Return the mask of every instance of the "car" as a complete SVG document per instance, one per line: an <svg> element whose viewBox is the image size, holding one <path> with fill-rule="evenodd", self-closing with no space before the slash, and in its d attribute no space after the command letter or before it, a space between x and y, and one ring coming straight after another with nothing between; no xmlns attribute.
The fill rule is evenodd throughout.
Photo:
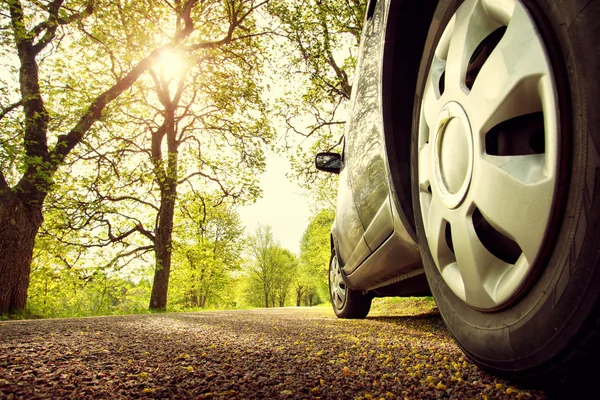
<svg viewBox="0 0 600 400"><path fill-rule="evenodd" d="M470 359L485 370L511 378L539 381L555 378L564 380L581 370L597 371L595 356L600 348L600 127L599 87L600 1L508 0L420 1L370 0L362 35L342 153L318 153L315 159L316 169L339 174L336 216L331 230L330 293L333 309L339 318L366 318L374 297L432 295L447 328Z"/></svg>

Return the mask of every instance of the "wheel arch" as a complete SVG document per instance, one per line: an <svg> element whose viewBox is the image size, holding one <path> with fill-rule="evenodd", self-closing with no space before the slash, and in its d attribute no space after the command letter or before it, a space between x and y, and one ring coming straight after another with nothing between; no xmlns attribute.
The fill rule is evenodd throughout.
<svg viewBox="0 0 600 400"><path fill-rule="evenodd" d="M418 72L424 46L438 1L421 1L417 0L397 1L390 0L388 9L382 65L381 98L385 145L389 171L392 198L402 223L416 242L416 227L414 219L411 189L410 158L410 148L413 119L413 108Z"/></svg>

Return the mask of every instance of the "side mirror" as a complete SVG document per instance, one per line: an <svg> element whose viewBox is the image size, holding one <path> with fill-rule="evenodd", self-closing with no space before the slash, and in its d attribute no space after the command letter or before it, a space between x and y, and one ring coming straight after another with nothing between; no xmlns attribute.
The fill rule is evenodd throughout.
<svg viewBox="0 0 600 400"><path fill-rule="evenodd" d="M325 152L320 152L315 157L315 167L319 170L332 173L339 174L342 166L342 162L341 155L337 153Z"/></svg>

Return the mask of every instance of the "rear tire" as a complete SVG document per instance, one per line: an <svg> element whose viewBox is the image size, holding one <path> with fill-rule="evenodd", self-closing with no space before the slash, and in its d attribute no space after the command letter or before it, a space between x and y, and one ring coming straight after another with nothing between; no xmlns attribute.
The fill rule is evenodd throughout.
<svg viewBox="0 0 600 400"><path fill-rule="evenodd" d="M329 272L329 289L330 297L334 312L338 318L351 319L361 319L366 317L370 310L372 300L371 296L349 288L343 279L341 267L340 268L335 250L332 250Z"/></svg>
<svg viewBox="0 0 600 400"><path fill-rule="evenodd" d="M531 382L581 381L583 376L593 376L599 372L597 358L600 353L600 224L600 111L596 103L600 95L597 74L600 69L598 50L600 34L600 2L525 0L516 3L527 11L543 44L552 73L556 107L557 142L540 147L530 138L529 143L533 152L548 157L553 145L556 151L555 186L549 198L536 198L542 208L548 203L548 217L539 217L545 225L535 257L519 264L525 253L519 239L491 217L488 225L505 234L490 234L487 241L476 229L487 217L484 211L478 213L478 197L469 193L477 187L476 183L462 185L464 175L477 174L475 161L465 161L459 172L449 171L436 172L449 182L443 215L449 215L463 206L459 194L473 204L466 212L471 218L464 232L476 232L472 239L456 236L458 229L443 229L434 239L429 205L423 198L436 196L435 185L443 185L432 179L429 188L419 169L428 162L420 152L425 144L423 132L426 85L434 74L443 82L445 64L432 60L447 26L463 1L441 0L435 12L421 61L415 101L411 150L412 193L418 239L429 284L444 321L462 349L480 367L494 373ZM496 263L509 273L521 265L528 265L524 275L495 298L503 276L489 280L494 285L481 285L480 292L495 292L489 299L469 293L467 286L474 281L473 275L465 276L458 266L459 254L469 240L479 246L477 251L470 250L474 260L501 260ZM503 153L491 144L488 149L487 136L497 125L484 132L473 131L473 138L482 135L484 147L472 144L472 157L505 158L506 162L529 155L519 150L518 138L511 135L508 124L495 132L506 142L513 140L514 148ZM486 277L495 273L489 266L475 263L475 271ZM524 100L504 108L518 114L520 108L531 106ZM484 2L481 15L495 12L493 1ZM434 88L440 92L449 91L447 82ZM513 71L496 69L498 79ZM544 132L548 132L548 116L544 114ZM477 51L465 60L469 63L478 57ZM503 193L508 201L519 193ZM466 91L477 85L477 74ZM490 90L503 89L489 81ZM493 30L502 18L498 17L496 22L489 22ZM533 199L524 197L523 208ZM526 232L533 234L536 226L532 225ZM493 55L489 55L482 60L483 66ZM436 244L434 261L431 244ZM444 162L434 159L432 165ZM459 103L463 100L447 99Z"/></svg>

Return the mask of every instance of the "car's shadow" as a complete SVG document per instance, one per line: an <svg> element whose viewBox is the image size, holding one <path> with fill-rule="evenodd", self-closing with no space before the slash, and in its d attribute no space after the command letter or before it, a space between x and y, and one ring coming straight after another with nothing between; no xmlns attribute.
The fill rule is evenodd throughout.
<svg viewBox="0 0 600 400"><path fill-rule="evenodd" d="M367 317L367 320L380 322L406 328L416 332L429 333L451 337L449 332L445 325L441 316L437 310L433 310L418 314L400 315L382 315L375 315Z"/></svg>

